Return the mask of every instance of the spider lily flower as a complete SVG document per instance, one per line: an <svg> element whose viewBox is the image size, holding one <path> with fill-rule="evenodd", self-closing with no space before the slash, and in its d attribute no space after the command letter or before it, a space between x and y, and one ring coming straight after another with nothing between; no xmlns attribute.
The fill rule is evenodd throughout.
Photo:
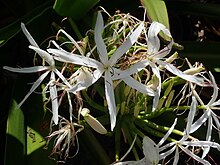
<svg viewBox="0 0 220 165"><path fill-rule="evenodd" d="M192 101L189 114L188 115L188 119L184 136L178 141L169 143L163 146L161 146L167 138L172 132L176 124L176 120L174 123L166 134L160 141L157 145L159 148L159 160L160 160L164 159L175 151L175 154L173 163L174 165L178 164L179 158L179 149L180 149L195 160L203 164L211 164L206 160L205 160L203 156L201 157L198 156L188 149L189 146L196 147L204 148L208 148L212 147L217 149L220 150L220 146L218 143L207 141L200 141L196 139L193 139L193 141L189 141L188 139L191 132L191 130L193 126L193 120L195 115L197 104L196 98L194 97L192 97Z"/></svg>
<svg viewBox="0 0 220 165"><path fill-rule="evenodd" d="M64 62L71 63L83 66L90 67L95 69L91 75L93 76L84 76L85 79L80 81L71 88L70 87L70 91L74 93L74 92L79 91L88 87L93 84L104 74L105 86L105 93L109 111L111 124L111 130L113 130L115 126L116 122L116 109L114 91L113 84L113 80L121 79L128 85L137 90L141 92L149 95L154 97L154 91L150 88L142 84L130 76L132 74L142 68L139 67L145 67L147 62L146 60L139 63L139 66L132 70L128 69L127 71L123 71L123 76L119 75L120 69L115 68L114 66L119 58L125 54L132 45L136 42L138 38L141 33L144 26L142 22L130 35L129 35L127 39L113 54L109 59L108 54L104 41L102 37L102 33L104 29L104 24L101 12L99 12L98 15L95 28L95 40L99 56L100 62L96 60L89 57L79 55L67 52L62 49L48 49L48 52L53 53L55 59ZM87 77L91 77L89 81L86 81ZM80 84L80 88L76 87Z"/></svg>
<svg viewBox="0 0 220 165"><path fill-rule="evenodd" d="M169 63L164 60L166 56L170 53L173 43L173 39L169 31L165 26L160 23L154 21L150 26L148 31L147 38L147 47L148 45L147 54L147 59L149 60L149 64L152 69L152 71L158 78L160 83L159 84L156 91L157 91L155 97L154 96L153 110L155 110L157 106L159 100L161 89L161 78L159 70L159 67L155 64L158 64L161 68L161 66L165 68L170 72L175 75L187 81L189 81L200 85L204 83L204 80L201 78L191 75L186 74L178 69L173 65ZM170 37L171 40L169 44L164 48L160 50L160 41L158 37L158 35L160 31L161 31L169 37Z"/></svg>
<svg viewBox="0 0 220 165"><path fill-rule="evenodd" d="M211 141L212 127L214 126L213 124L213 120L214 120L216 127L218 131L219 136L220 138L220 124L218 116L211 110L219 110L220 100L217 100L218 95L218 91L219 89L217 85L214 77L210 71L209 73L213 87L213 94L210 101L209 101L207 105L204 105L204 103L202 103L205 109L205 111L203 115L196 121L192 124L192 126L190 130L190 134L191 133L195 132L198 128L202 126L202 124L208 121L206 136L206 141ZM206 156L210 149L209 145L208 147L204 148L204 151L202 157L203 158Z"/></svg>
<svg viewBox="0 0 220 165"><path fill-rule="evenodd" d="M50 95L52 106L53 120L55 124L58 124L58 105L57 94L56 83L55 74L68 86L70 87L70 85L63 75L57 70L55 66L55 62L52 56L47 52L39 48L39 47L33 38L28 31L23 23L21 23L21 26L22 30L27 38L31 44L29 47L31 49L37 52L39 56L49 64L49 66L38 66L23 68L14 68L6 66L2 67L5 69L13 72L22 73L33 73L38 72L45 71L36 81L33 85L28 93L24 98L19 104L18 107L20 107L24 102L31 94L41 83L51 71L50 81L47 86L47 89L49 86Z"/></svg>

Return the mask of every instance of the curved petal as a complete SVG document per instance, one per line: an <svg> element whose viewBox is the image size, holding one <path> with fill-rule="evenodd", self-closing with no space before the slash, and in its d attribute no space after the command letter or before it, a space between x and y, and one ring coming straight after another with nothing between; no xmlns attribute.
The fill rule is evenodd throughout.
<svg viewBox="0 0 220 165"><path fill-rule="evenodd" d="M158 52L160 48L160 41L158 37L158 33L161 31L163 31L165 34L171 38L172 38L172 37L168 29L162 24L158 22L155 22L154 20L150 26L148 32L148 38L147 42L148 48L147 52L149 55L154 54Z"/></svg>
<svg viewBox="0 0 220 165"><path fill-rule="evenodd" d="M211 117L209 118L208 119L208 124L206 136L206 141L210 141L211 139L212 130L213 122ZM207 154L208 154L210 150L210 146L206 146L205 148L204 146L203 155L202 153L202 158L205 158Z"/></svg>
<svg viewBox="0 0 220 165"><path fill-rule="evenodd" d="M78 50L82 56L83 54L84 56L84 53L79 45L67 32L62 29L61 28L58 32L58 34L61 33L63 33L73 44Z"/></svg>
<svg viewBox="0 0 220 165"><path fill-rule="evenodd" d="M78 65L80 65L90 67L96 68L101 67L104 65L98 61L91 58L75 54L62 50L56 49L48 49L48 52L53 54L55 55L54 58L55 59L62 62L71 63Z"/></svg>
<svg viewBox="0 0 220 165"><path fill-rule="evenodd" d="M171 50L174 42L173 43L173 39L172 39L169 44L157 53L154 54L154 58L159 58L159 59L163 58L170 53Z"/></svg>
<svg viewBox="0 0 220 165"><path fill-rule="evenodd" d="M172 148L163 153L160 153L159 158L159 160L164 159L168 156L173 153L176 148L176 145L174 145ZM172 143L174 144L176 143Z"/></svg>
<svg viewBox="0 0 220 165"><path fill-rule="evenodd" d="M159 60L157 60L157 62L158 64L163 66L164 67L169 71L175 75L183 79L197 84L202 86L203 83L204 85L204 79L193 75L188 75L184 73L180 70L178 69L174 66L173 65L163 61Z"/></svg>
<svg viewBox="0 0 220 165"><path fill-rule="evenodd" d="M174 122L168 131L164 136L159 142L157 145L159 146L163 144L167 139L170 135L174 129L174 128L177 123L177 117L174 121Z"/></svg>
<svg viewBox="0 0 220 165"><path fill-rule="evenodd" d="M23 32L29 41L31 45L35 46L36 47L40 47L38 45L28 31L25 26L24 23L21 23L21 28Z"/></svg>
<svg viewBox="0 0 220 165"><path fill-rule="evenodd" d="M177 146L175 153L173 164L174 165L178 165L179 157L179 148Z"/></svg>
<svg viewBox="0 0 220 165"><path fill-rule="evenodd" d="M46 71L48 72L43 73L36 81L32 86L30 90L26 96L24 98L18 105L19 108L24 102L31 94L41 83L48 74L50 71Z"/></svg>
<svg viewBox="0 0 220 165"><path fill-rule="evenodd" d="M211 110L206 110L204 113L197 121L192 124L190 131L190 133L192 133L196 131L210 116L211 112Z"/></svg>
<svg viewBox="0 0 220 165"><path fill-rule="evenodd" d="M148 87L145 85L139 82L133 78L129 76L127 77L122 79L124 82L132 88L133 88L144 94L146 94L150 96L155 96L155 92L149 87Z"/></svg>
<svg viewBox="0 0 220 165"><path fill-rule="evenodd" d="M188 116L186 130L187 137L189 135L193 121L195 114L195 113L197 109L197 101L195 97L192 97L192 102L190 106L190 110Z"/></svg>
<svg viewBox="0 0 220 165"><path fill-rule="evenodd" d="M115 65L118 59L127 52L132 45L136 42L142 31L144 27L143 21L131 34L126 40L114 53L111 57L109 61L109 65L111 66Z"/></svg>
<svg viewBox="0 0 220 165"><path fill-rule="evenodd" d="M211 165L209 162L204 159L201 158L193 153L188 149L180 145L178 146L188 155L195 160L203 164L207 165Z"/></svg>
<svg viewBox="0 0 220 165"><path fill-rule="evenodd" d="M47 66L38 66L23 68L16 68L5 66L4 65L3 69L13 72L22 73L32 73L39 72L43 71L48 70L51 68Z"/></svg>
<svg viewBox="0 0 220 165"><path fill-rule="evenodd" d="M112 83L110 72L105 72L105 91L106 99L108 106L109 114L110 114L111 130L113 131L114 128L116 124L116 110L115 99L113 85L113 81Z"/></svg>
<svg viewBox="0 0 220 165"><path fill-rule="evenodd" d="M129 68L125 70L121 70L119 69L113 68L114 71L113 72L112 80L116 80L120 79L125 78L135 73L137 73L143 69L149 64L148 60L144 60L140 61L134 64L134 65Z"/></svg>
<svg viewBox="0 0 220 165"><path fill-rule="evenodd" d="M212 105L214 103L218 96L218 90L219 90L214 77L211 72L209 72L210 78L211 76L211 80L213 87L213 94L211 98L211 99L207 105Z"/></svg>
<svg viewBox="0 0 220 165"><path fill-rule="evenodd" d="M159 68L154 64L155 63L149 62L150 65L153 73L155 74L159 81L157 86L156 89L155 95L153 101L152 111L156 110L156 109L158 105L159 100L161 91L161 78Z"/></svg>
<svg viewBox="0 0 220 165"><path fill-rule="evenodd" d="M59 70L56 69L56 67L53 71L55 72L53 73L56 73L59 78L69 87L71 87L70 83L69 83Z"/></svg>
<svg viewBox="0 0 220 165"><path fill-rule="evenodd" d="M104 25L103 18L101 12L98 12L97 20L96 22L94 36L95 34L95 41L101 62L105 65L108 64L108 55L104 41L102 37L102 34L104 29Z"/></svg>
<svg viewBox="0 0 220 165"><path fill-rule="evenodd" d="M41 57L43 59L51 66L54 67L55 66L55 62L52 56L47 52L43 50L38 47L35 47L30 45L29 48L35 50Z"/></svg>

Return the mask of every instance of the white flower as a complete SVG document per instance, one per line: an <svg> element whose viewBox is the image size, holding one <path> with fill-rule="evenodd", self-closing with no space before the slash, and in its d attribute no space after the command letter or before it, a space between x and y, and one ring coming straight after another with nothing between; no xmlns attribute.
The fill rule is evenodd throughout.
<svg viewBox="0 0 220 165"><path fill-rule="evenodd" d="M186 80L197 84L202 85L204 81L203 79L195 76L186 74L181 71L171 64L165 61L165 58L169 53L170 52L173 45L173 40L171 35L169 31L165 26L160 23L154 21L150 26L148 31L147 40L147 45L148 47L147 52L147 56L149 64L152 69L152 72L156 75L159 80L159 83L156 91L156 96L154 97L153 110L155 110L157 106L159 100L161 89L161 78L159 68L156 64L162 66L175 75L180 77L181 78ZM164 48L160 50L160 41L158 37L158 35L161 30L164 34L165 34L170 37L171 40L169 44Z"/></svg>
<svg viewBox="0 0 220 165"><path fill-rule="evenodd" d="M183 137L178 141L172 142L167 144L163 146L161 146L167 138L172 132L176 124L176 120L174 123L171 127L170 129L157 145L158 145L160 154L159 159L164 159L175 151L175 154L173 163L174 165L178 164L179 158L179 149L180 149L195 160L203 164L209 165L210 163L206 160L205 160L203 156L201 157L200 157L196 155L191 151L187 148L190 146L194 147L194 146L202 148L211 148L209 147L217 148L220 152L220 146L218 143L207 141L200 141L196 139L193 139L193 141L189 141L189 135L192 129L193 125L193 120L195 115L197 104L195 97L192 97L192 101L189 114L188 115L188 119L185 132Z"/></svg>
<svg viewBox="0 0 220 165"><path fill-rule="evenodd" d="M37 66L25 68L14 68L6 66L2 67L5 69L13 72L24 73L31 73L45 71L36 81L33 85L28 93L24 98L19 104L18 106L19 108L30 95L41 83L50 72L51 72L50 81L47 86L47 89L49 85L50 97L52 104L53 120L55 124L58 124L58 105L56 84L55 74L68 86L70 87L70 85L62 74L57 70L55 66L55 62L52 56L47 52L39 48L39 47L33 38L27 30L24 24L22 22L21 25L22 30L31 44L29 47L31 49L35 50L43 60L44 60L50 65L48 66Z"/></svg>
<svg viewBox="0 0 220 165"><path fill-rule="evenodd" d="M81 81L77 81L79 82L69 90L72 92L76 92L88 87L94 83L104 74L105 86L105 93L109 111L111 124L111 130L113 130L115 126L116 122L116 109L114 91L113 84L113 80L121 79L127 84L133 88L137 90L150 96L154 96L154 91L150 88L142 84L130 76L130 75L135 73L142 69L146 66L147 61L141 62L137 65L139 66L134 69L130 69L123 71L123 75L119 75L122 71L114 67L120 57L124 55L128 50L137 40L142 31L143 27L143 22L129 35L127 39L113 54L109 59L108 54L104 41L102 37L102 33L104 29L104 25L102 16L99 11L95 28L95 40L100 60L100 62L94 59L88 57L75 54L67 52L62 49L48 49L48 52L55 54L55 59L64 62L71 63L88 67L95 68L95 69L91 76L85 76L85 79ZM76 87L80 84L80 88Z"/></svg>
<svg viewBox="0 0 220 165"><path fill-rule="evenodd" d="M190 133L191 133L195 132L198 128L202 126L202 124L208 120L207 130L206 135L206 141L211 141L212 130L213 124L213 119L214 119L219 136L220 138L220 124L218 116L211 110L219 110L220 108L218 107L220 104L220 98L218 101L217 99L218 95L218 91L219 89L217 85L214 77L210 71L209 73L212 82L213 88L213 94L210 101L209 101L207 105L204 105L203 101L202 103L203 105L201 106L204 106L205 110L204 114L197 120L193 123L191 129L190 128ZM208 147L204 148L204 151L202 157L203 158L206 156L210 149L209 145Z"/></svg>

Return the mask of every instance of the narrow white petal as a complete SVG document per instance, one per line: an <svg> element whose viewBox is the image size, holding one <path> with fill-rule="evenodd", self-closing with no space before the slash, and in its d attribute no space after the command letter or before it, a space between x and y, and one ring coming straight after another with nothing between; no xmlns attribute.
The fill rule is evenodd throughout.
<svg viewBox="0 0 220 165"><path fill-rule="evenodd" d="M177 117L174 121L174 122L168 131L164 136L159 142L157 145L160 146L165 142L170 135L174 129L174 128L177 123Z"/></svg>
<svg viewBox="0 0 220 165"><path fill-rule="evenodd" d="M38 66L23 68L16 68L5 66L4 65L3 69L13 72L22 73L32 73L39 72L47 70L49 70L50 67L46 66Z"/></svg>
<svg viewBox="0 0 220 165"><path fill-rule="evenodd" d="M113 68L113 71L112 80L116 80L124 78L136 73L137 73L143 69L148 65L149 65L149 64L148 60L144 60L140 61L136 63L132 66L129 68L125 70L121 70L119 69Z"/></svg>
<svg viewBox="0 0 220 165"><path fill-rule="evenodd" d="M48 74L50 72L48 71L44 73L36 80L36 81L32 86L29 92L28 93L24 98L18 105L19 108L24 102L31 94L41 83Z"/></svg>
<svg viewBox="0 0 220 165"><path fill-rule="evenodd" d="M50 92L50 97L52 105L52 110L53 116L52 118L55 124L57 125L58 123L58 101L57 97L58 99L56 85L54 84L55 80L55 76L54 72L51 72L51 79L52 83L51 83L49 88Z"/></svg>
<svg viewBox="0 0 220 165"><path fill-rule="evenodd" d="M154 21L150 26L148 32L148 39L147 43L148 47L148 51L147 49L148 54L154 54L158 52L160 47L160 41L158 37L158 33L161 31L162 31L171 38L172 38L172 37L168 29L162 24Z"/></svg>
<svg viewBox="0 0 220 165"><path fill-rule="evenodd" d="M113 85L113 81L112 83L110 72L105 72L105 91L106 99L108 106L109 114L110 114L111 130L113 131L114 128L116 123L116 110L115 99Z"/></svg>
<svg viewBox="0 0 220 165"><path fill-rule="evenodd" d="M159 69L154 63L150 62L149 62L151 69L152 67L152 72L155 74L159 81L158 86L157 85L155 95L153 101L152 111L155 111L158 105L159 100L161 91L161 78Z"/></svg>
<svg viewBox="0 0 220 165"><path fill-rule="evenodd" d="M63 76L61 72L55 68L53 71L55 72L53 73L56 73L59 78L69 87L71 87L71 86L64 76Z"/></svg>
<svg viewBox="0 0 220 165"><path fill-rule="evenodd" d="M178 165L179 157L179 148L177 146L175 153L173 165Z"/></svg>
<svg viewBox="0 0 220 165"><path fill-rule="evenodd" d="M212 116L215 122L217 129L218 130L220 130L220 124L218 116L215 116L217 115L212 112ZM218 131L219 137L220 140L220 131Z"/></svg>
<svg viewBox="0 0 220 165"><path fill-rule="evenodd" d="M35 50L41 57L43 59L51 66L53 66L51 67L55 66L55 62L52 56L47 52L43 50L38 47L35 47L30 45L29 48Z"/></svg>
<svg viewBox="0 0 220 165"><path fill-rule="evenodd" d="M136 165L134 164L138 161L126 161L124 162L119 162L112 164L115 165Z"/></svg>
<svg viewBox="0 0 220 165"><path fill-rule="evenodd" d="M188 149L180 145L179 147L187 154L194 159L199 162L206 165L211 165L209 162L201 158L193 153Z"/></svg>
<svg viewBox="0 0 220 165"><path fill-rule="evenodd" d="M61 28L58 32L58 34L61 32L70 40L79 51L81 55L84 55L84 53L78 43L66 32L62 29Z"/></svg>
<svg viewBox="0 0 220 165"><path fill-rule="evenodd" d="M212 117L209 117L208 120L208 124L206 136L206 141L210 141L211 140L212 128L213 124ZM209 152L210 151L210 147L208 146L206 147L204 147L204 152L203 150L202 158L205 158L206 156Z"/></svg>
<svg viewBox="0 0 220 165"><path fill-rule="evenodd" d="M211 104L211 106L219 106L220 104L220 99Z"/></svg>
<svg viewBox="0 0 220 165"><path fill-rule="evenodd" d="M171 64L168 63L160 60L157 60L157 62L158 64L163 66L164 67L169 71L175 75L178 76L183 79L197 84L200 85L204 84L204 79L193 75L188 75L184 73Z"/></svg>
<svg viewBox="0 0 220 165"><path fill-rule="evenodd" d="M98 61L91 58L75 54L68 52L64 50L54 49L48 49L48 52L53 54L55 55L54 58L55 59L62 62L70 63L74 64L79 65L90 67L97 68L103 66L103 64L102 64Z"/></svg>
<svg viewBox="0 0 220 165"><path fill-rule="evenodd" d="M21 23L21 28L23 32L31 44L32 45L36 47L40 47L38 45L28 31L25 26L24 23Z"/></svg>
<svg viewBox="0 0 220 165"><path fill-rule="evenodd" d="M96 22L94 36L95 34L95 41L101 62L105 65L108 63L108 56L106 48L104 41L102 37L102 34L104 29L104 25L103 18L101 12L98 12L97 20Z"/></svg>
<svg viewBox="0 0 220 165"><path fill-rule="evenodd" d="M142 31L144 27L144 25L142 22L131 34L121 46L116 50L112 56L109 61L109 65L112 66L115 64L116 64L117 60L128 51L131 46L136 42Z"/></svg>
<svg viewBox="0 0 220 165"><path fill-rule="evenodd" d="M201 128L201 126L210 116L211 111L210 110L206 110L202 116L196 121L192 124L190 132L191 133L195 132L200 126Z"/></svg>
<svg viewBox="0 0 220 165"><path fill-rule="evenodd" d="M149 161L152 164L158 164L159 160L159 149L158 147L153 140L146 136L143 139L143 152L148 163Z"/></svg>
<svg viewBox="0 0 220 165"><path fill-rule="evenodd" d="M145 85L139 82L133 78L129 76L127 77L122 79L124 82L132 88L137 90L142 93L150 96L155 96L155 92L149 87L148 87Z"/></svg>
<svg viewBox="0 0 220 165"><path fill-rule="evenodd" d="M163 58L169 54L172 48L174 41L173 43L173 38L170 43L164 48L158 52L154 54L154 58L159 58L159 59Z"/></svg>
<svg viewBox="0 0 220 165"><path fill-rule="evenodd" d="M195 97L192 97L192 102L190 108L190 110L188 116L186 130L186 134L189 135L193 121L197 107L197 101Z"/></svg>
<svg viewBox="0 0 220 165"><path fill-rule="evenodd" d="M168 156L173 153L176 148L176 146L175 144L172 148L167 151L163 153L160 153L159 158L159 160L164 159ZM173 142L173 144L174 144L174 143Z"/></svg>

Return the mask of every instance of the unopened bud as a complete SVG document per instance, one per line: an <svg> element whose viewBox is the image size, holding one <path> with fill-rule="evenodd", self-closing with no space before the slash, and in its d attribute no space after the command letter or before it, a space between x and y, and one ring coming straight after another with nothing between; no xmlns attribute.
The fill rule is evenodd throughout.
<svg viewBox="0 0 220 165"><path fill-rule="evenodd" d="M106 134L107 132L107 131L104 127L96 118L92 117L89 113L90 112L89 109L85 108L84 107L81 111L81 114L89 125L97 132L101 134Z"/></svg>

